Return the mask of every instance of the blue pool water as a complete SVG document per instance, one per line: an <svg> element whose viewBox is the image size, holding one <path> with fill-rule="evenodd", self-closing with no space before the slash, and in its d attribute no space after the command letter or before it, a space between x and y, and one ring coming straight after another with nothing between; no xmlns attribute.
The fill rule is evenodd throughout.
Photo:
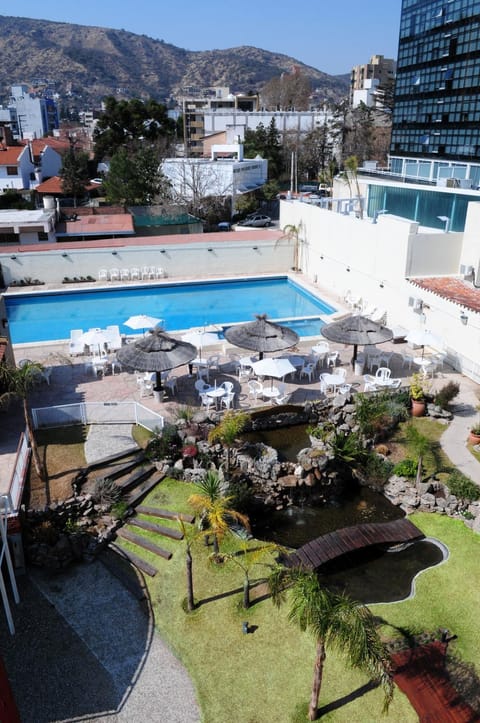
<svg viewBox="0 0 480 723"><path fill-rule="evenodd" d="M265 313L272 319L293 319L289 323L300 336L318 336L322 323L318 315L331 313L336 310L286 277L272 277L267 279L258 279L180 283L165 283L149 286L50 292L35 294L6 294L5 301L12 343L27 343L68 339L71 329L97 327L104 328L108 325L119 324L121 334L138 334L123 324L131 315L144 314L163 319L166 331L173 331L213 324L226 325L237 322L253 321L255 313Z"/></svg>

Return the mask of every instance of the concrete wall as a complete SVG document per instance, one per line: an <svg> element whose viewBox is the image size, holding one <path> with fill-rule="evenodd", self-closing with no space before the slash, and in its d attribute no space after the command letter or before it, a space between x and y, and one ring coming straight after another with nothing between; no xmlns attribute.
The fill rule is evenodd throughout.
<svg viewBox="0 0 480 723"><path fill-rule="evenodd" d="M292 248L288 246L276 247L276 234L272 233L272 239L267 241L251 241L235 238L236 234L231 233L231 241L219 240L223 234L204 234L205 241L189 242L187 236L181 236L181 243L163 244L160 238L158 244L99 248L92 247L80 248L73 244L63 244L59 247L39 252L27 247L14 253L0 253L0 262L5 284L29 277L48 283L61 283L64 277L98 276L99 269L124 268L151 266L163 268L169 278L201 277L236 275L254 275L266 273L283 273L292 266Z"/></svg>
<svg viewBox="0 0 480 723"><path fill-rule="evenodd" d="M418 224L388 215L379 216L376 225L369 219L361 220L352 215L343 215L296 201L280 201L280 225L283 229L288 223L300 227L300 267L312 282L343 299L348 291L362 298L364 302L386 310L388 326L402 325L407 329L426 328L443 338L447 345L450 361L467 375L480 382L480 314L467 311L468 320L465 325L460 318L463 307L417 287L412 277L426 275L457 275L459 261L462 257L461 234L451 233L418 233ZM423 300L423 309L415 310L411 301L416 298ZM472 214L472 225L477 216L476 209ZM469 242L473 244L473 229Z"/></svg>

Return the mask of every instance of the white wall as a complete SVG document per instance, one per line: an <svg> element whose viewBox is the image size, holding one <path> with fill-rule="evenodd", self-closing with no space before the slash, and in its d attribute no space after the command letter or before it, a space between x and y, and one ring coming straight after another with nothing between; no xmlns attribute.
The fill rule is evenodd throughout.
<svg viewBox="0 0 480 723"><path fill-rule="evenodd" d="M417 287L411 277L427 275L457 275L458 261L462 257L461 234L418 233L418 224L388 215L379 216L376 225L369 219L362 220L295 201L280 201L280 228L288 224L301 225L300 237L304 242L301 246L301 268L310 279L339 298L343 298L348 290L362 298L365 302L385 309L387 313L387 325L402 325L408 329L422 327L427 328L445 339L449 352L449 359L468 376L480 382L480 314L467 311L468 321L466 325L460 321L461 306ZM413 298L421 298L425 305L422 313L416 313L408 301Z"/></svg>
<svg viewBox="0 0 480 723"><path fill-rule="evenodd" d="M272 232L272 239L267 241L255 241L235 240L233 231L231 241L220 239L223 234L204 234L205 241L189 243L188 237L182 236L182 243L168 244L166 236L158 240L158 245L133 246L101 248L78 248L72 243L53 250L36 252L30 247L11 253L0 253L0 261L5 283L30 277L49 283L60 283L64 277L98 276L99 269L124 268L151 266L162 267L170 279L190 277L197 278L233 275L254 275L266 273L284 273L292 264L292 251L290 247L276 248L277 233Z"/></svg>

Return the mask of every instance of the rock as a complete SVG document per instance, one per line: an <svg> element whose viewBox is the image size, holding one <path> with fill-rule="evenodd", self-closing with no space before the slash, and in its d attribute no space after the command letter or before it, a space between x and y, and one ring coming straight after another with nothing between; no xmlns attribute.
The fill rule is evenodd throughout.
<svg viewBox="0 0 480 723"><path fill-rule="evenodd" d="M422 505L426 507L431 508L435 507L436 501L436 499L434 495L430 493L425 493L425 494L421 496L420 501Z"/></svg>
<svg viewBox="0 0 480 723"><path fill-rule="evenodd" d="M280 486L284 488L287 487L297 487L299 483L299 481L298 476L294 475L286 475L282 477L279 477L277 481Z"/></svg>

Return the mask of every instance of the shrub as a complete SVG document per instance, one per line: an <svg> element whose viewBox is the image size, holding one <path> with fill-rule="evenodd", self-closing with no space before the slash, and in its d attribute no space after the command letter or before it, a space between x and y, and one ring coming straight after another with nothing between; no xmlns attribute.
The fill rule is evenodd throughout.
<svg viewBox="0 0 480 723"><path fill-rule="evenodd" d="M457 470L454 470L448 477L445 483L451 494L456 496L458 498L469 501L475 501L480 499L480 488L470 479Z"/></svg>
<svg viewBox="0 0 480 723"><path fill-rule="evenodd" d="M165 425L163 429L159 432L155 432L154 436L149 442L146 448L145 453L148 460L161 460L165 458L175 458L179 453L181 446L181 440L174 425Z"/></svg>
<svg viewBox="0 0 480 723"><path fill-rule="evenodd" d="M378 485L382 485L386 483L392 472L393 467L393 463L375 452L370 452L368 455L364 465L364 474L367 480Z"/></svg>
<svg viewBox="0 0 480 723"><path fill-rule="evenodd" d="M128 503L124 500L120 500L114 504L111 510L112 515L117 519L122 519L125 515L129 507Z"/></svg>
<svg viewBox="0 0 480 723"><path fill-rule="evenodd" d="M450 380L449 382L442 387L436 394L434 398L434 403L443 409L447 409L449 404L458 394L460 390L459 384Z"/></svg>
<svg viewBox="0 0 480 723"><path fill-rule="evenodd" d="M196 412L194 408L190 406L179 406L175 413L175 418L178 420L182 420L189 424L190 424Z"/></svg>
<svg viewBox="0 0 480 723"><path fill-rule="evenodd" d="M96 478L94 484L93 499L97 504L108 505L112 505L120 499L121 495L121 490L115 482L115 481L108 478Z"/></svg>
<svg viewBox="0 0 480 723"><path fill-rule="evenodd" d="M393 427L408 416L408 394L391 392L385 390L374 395L362 394L355 395L355 410L356 420L360 427L362 434L368 437L378 435Z"/></svg>
<svg viewBox="0 0 480 723"><path fill-rule="evenodd" d="M416 477L417 473L417 462L411 459L404 459L395 465L393 469L393 473L399 476L410 478Z"/></svg>

